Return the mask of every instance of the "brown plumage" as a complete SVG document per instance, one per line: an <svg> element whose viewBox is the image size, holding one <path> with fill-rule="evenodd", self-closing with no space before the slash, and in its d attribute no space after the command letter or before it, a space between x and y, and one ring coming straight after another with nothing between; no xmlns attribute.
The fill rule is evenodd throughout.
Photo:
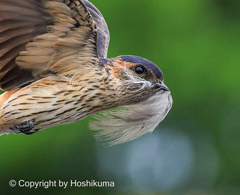
<svg viewBox="0 0 240 195"><path fill-rule="evenodd" d="M109 41L109 33L107 25L102 15L96 7L86 0L0 0L0 87L6 92L0 96L0 134L17 133L31 134L40 130L53 126L74 122L92 114L118 107L120 109L102 113L103 118L99 116L90 126L94 130L102 130L97 136L103 137L113 144L129 141L149 131L153 131L159 122L166 116L172 105L172 100L169 90L163 83L163 75L160 69L153 63L143 58L135 56L121 56L111 59L107 59L107 53Z"/></svg>

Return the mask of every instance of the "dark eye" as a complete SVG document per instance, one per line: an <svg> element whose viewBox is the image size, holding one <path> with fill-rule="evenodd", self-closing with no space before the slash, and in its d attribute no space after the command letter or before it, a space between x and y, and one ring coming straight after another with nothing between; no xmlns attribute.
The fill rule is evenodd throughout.
<svg viewBox="0 0 240 195"><path fill-rule="evenodd" d="M141 74L145 73L145 67L141 66L137 66L135 67L135 71L137 74Z"/></svg>

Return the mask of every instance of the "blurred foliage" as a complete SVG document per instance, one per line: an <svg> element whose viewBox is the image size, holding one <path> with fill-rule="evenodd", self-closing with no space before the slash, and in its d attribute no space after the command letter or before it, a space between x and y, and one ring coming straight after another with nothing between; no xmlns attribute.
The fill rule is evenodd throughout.
<svg viewBox="0 0 240 195"><path fill-rule="evenodd" d="M179 129L191 138L194 147L198 141L197 135L210 138L219 160L220 168L213 184L207 188L197 186L197 190L192 189L191 181L181 189L183 194L220 194L221 189L228 194L239 194L240 184L240 122L239 118L240 108L240 22L240 0L211 0L207 1L199 0L153 0L149 1L143 0L123 0L119 1L103 0L91 0L97 6L103 14L109 26L111 37L108 57L113 57L124 54L137 55L144 57L154 62L163 70L165 77L165 82L171 90L174 101L173 107L166 119L161 123L158 130L169 127ZM72 124L55 127L29 136L23 135L5 135L0 138L0 154L1 158L0 165L0 183L1 195L19 193L50 194L54 193L61 194L127 194L118 188L124 180L118 180L113 188L69 188L65 189L57 188L43 189L45 188L32 189L16 187L12 189L8 183L11 179L17 180L22 179L30 181L53 180L101 180L103 173L99 174L99 166L97 158L97 145L90 132L87 125L89 118ZM152 191L151 194L173 194L170 192ZM198 183L205 179L203 174ZM116 147L124 147L129 142ZM108 181L114 178L108 177ZM113 159L111 164L116 163Z"/></svg>

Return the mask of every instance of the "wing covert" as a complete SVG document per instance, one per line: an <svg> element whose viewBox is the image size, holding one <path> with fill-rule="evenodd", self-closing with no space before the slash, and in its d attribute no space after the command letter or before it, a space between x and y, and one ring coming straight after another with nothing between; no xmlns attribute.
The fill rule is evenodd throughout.
<svg viewBox="0 0 240 195"><path fill-rule="evenodd" d="M110 36L109 30L106 22L103 16L99 10L90 2L86 0L83 0L83 2L92 16L94 21L95 21L97 28L97 46L98 56L101 58L107 58L108 46L109 46Z"/></svg>
<svg viewBox="0 0 240 195"><path fill-rule="evenodd" d="M70 75L76 71L82 64L95 64L98 58L106 58L109 40L109 33L106 22L98 9L92 4L86 0L20 0L0 0L0 87L4 90L11 90L52 74L62 74Z"/></svg>

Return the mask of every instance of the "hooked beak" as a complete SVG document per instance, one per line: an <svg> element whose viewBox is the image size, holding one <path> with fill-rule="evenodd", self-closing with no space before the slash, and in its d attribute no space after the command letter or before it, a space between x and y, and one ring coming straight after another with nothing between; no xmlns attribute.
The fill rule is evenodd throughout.
<svg viewBox="0 0 240 195"><path fill-rule="evenodd" d="M169 91L169 88L162 82L158 82L160 83L155 83L155 85L156 87L162 89L160 90Z"/></svg>

